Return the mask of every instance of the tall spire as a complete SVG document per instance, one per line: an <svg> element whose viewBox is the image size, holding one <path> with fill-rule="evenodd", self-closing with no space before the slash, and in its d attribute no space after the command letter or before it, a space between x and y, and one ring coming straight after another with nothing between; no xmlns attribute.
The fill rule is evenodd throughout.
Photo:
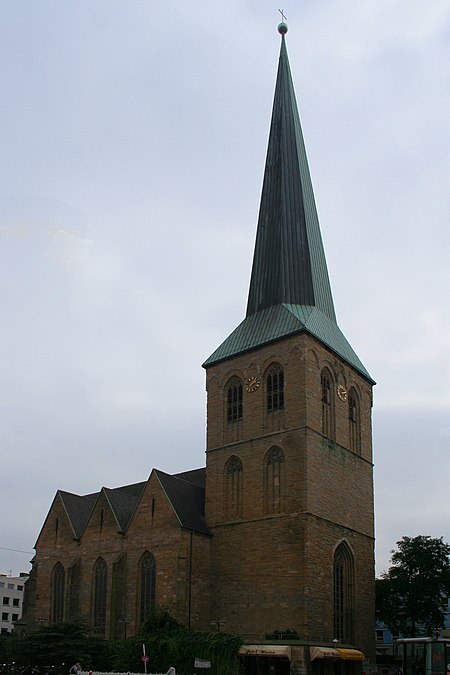
<svg viewBox="0 0 450 675"><path fill-rule="evenodd" d="M246 317L204 363L204 367L253 350L291 335L305 331L314 336L373 382L369 374L337 325L327 268L304 143L285 42L287 26L283 21L278 28L282 38L265 170L255 246Z"/></svg>
<svg viewBox="0 0 450 675"><path fill-rule="evenodd" d="M317 306L332 320L336 320L312 186L285 42L287 27L283 21L278 28L282 38L261 201L247 310L247 316L269 307L285 303L303 306Z"/></svg>

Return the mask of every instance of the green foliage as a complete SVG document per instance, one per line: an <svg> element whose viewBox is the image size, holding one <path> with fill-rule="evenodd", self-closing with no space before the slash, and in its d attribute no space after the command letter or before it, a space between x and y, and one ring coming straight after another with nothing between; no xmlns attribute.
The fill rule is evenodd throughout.
<svg viewBox="0 0 450 675"><path fill-rule="evenodd" d="M376 582L376 607L377 619L382 621L395 633L400 633L406 637L415 637L419 626L423 626L426 634L430 634L435 627L440 628L444 625L443 605L450 593L450 546L441 539L420 535L413 538L404 536L397 544L398 550L392 551L391 566Z"/></svg>
<svg viewBox="0 0 450 675"><path fill-rule="evenodd" d="M237 653L243 641L239 637L223 633L212 633L192 632L180 626L166 611L157 609L143 624L140 635L123 640L102 640L88 637L86 624L80 623L68 623L49 626L27 636L17 638L9 659L25 665L30 664L40 666L65 664L64 671L79 660L84 670L120 671L143 672L143 666L141 660L143 643L150 658L148 666L149 672L166 672L171 665L178 671L190 675L194 673L194 661L196 657L211 662L210 675L231 675L235 672Z"/></svg>
<svg viewBox="0 0 450 675"><path fill-rule="evenodd" d="M166 672L171 665L175 667L178 672L182 672L188 675L194 673L194 659L198 658L211 662L210 675L231 675L235 670L235 665L238 651L243 641L238 637L224 633L212 633L192 632L182 627L164 610L156 609L148 619L143 623L140 636L132 639L138 650L138 659L142 653L142 644L146 644L146 652L150 657L150 667L153 672ZM127 669L133 668L130 662Z"/></svg>
<svg viewBox="0 0 450 675"><path fill-rule="evenodd" d="M148 635L156 631L169 632L180 629L179 623L170 615L168 611L157 607L152 612L143 623L141 627L141 635Z"/></svg>
<svg viewBox="0 0 450 675"><path fill-rule="evenodd" d="M81 622L53 624L25 636L16 638L14 651L12 655L14 661L23 665L47 666L51 665L58 666L64 664L67 669L76 662L79 661L84 669L94 668L97 663L102 664L107 662L107 658L104 641L87 637L86 625Z"/></svg>

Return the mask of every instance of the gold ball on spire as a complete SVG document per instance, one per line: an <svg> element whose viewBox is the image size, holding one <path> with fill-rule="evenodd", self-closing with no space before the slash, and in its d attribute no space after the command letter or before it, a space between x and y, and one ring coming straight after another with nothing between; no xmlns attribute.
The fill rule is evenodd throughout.
<svg viewBox="0 0 450 675"><path fill-rule="evenodd" d="M281 22L278 26L278 31L281 35L285 35L288 31L288 27L286 23L285 22Z"/></svg>

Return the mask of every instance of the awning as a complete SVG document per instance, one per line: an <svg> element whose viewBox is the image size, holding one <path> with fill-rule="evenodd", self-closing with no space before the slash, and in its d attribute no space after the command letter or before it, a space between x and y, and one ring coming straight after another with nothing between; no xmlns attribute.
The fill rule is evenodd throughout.
<svg viewBox="0 0 450 675"><path fill-rule="evenodd" d="M290 659L291 655L291 647L288 645L243 645L239 650L239 655L246 656L254 656L277 657L286 657Z"/></svg>
<svg viewBox="0 0 450 675"><path fill-rule="evenodd" d="M344 660L357 660L361 661L365 658L364 654L360 651L356 649L336 649L339 653L340 658Z"/></svg>
<svg viewBox="0 0 450 675"><path fill-rule="evenodd" d="M316 659L339 659L340 655L337 649L329 647L312 646L310 649L310 660L312 661Z"/></svg>

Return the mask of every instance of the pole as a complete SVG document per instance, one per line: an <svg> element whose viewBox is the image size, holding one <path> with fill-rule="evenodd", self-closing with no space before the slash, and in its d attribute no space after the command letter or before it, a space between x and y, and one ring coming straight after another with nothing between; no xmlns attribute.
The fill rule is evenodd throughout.
<svg viewBox="0 0 450 675"><path fill-rule="evenodd" d="M144 669L145 675L147 675L147 662L148 661L144 660ZM143 644L143 655L146 656L146 653L145 644Z"/></svg>

